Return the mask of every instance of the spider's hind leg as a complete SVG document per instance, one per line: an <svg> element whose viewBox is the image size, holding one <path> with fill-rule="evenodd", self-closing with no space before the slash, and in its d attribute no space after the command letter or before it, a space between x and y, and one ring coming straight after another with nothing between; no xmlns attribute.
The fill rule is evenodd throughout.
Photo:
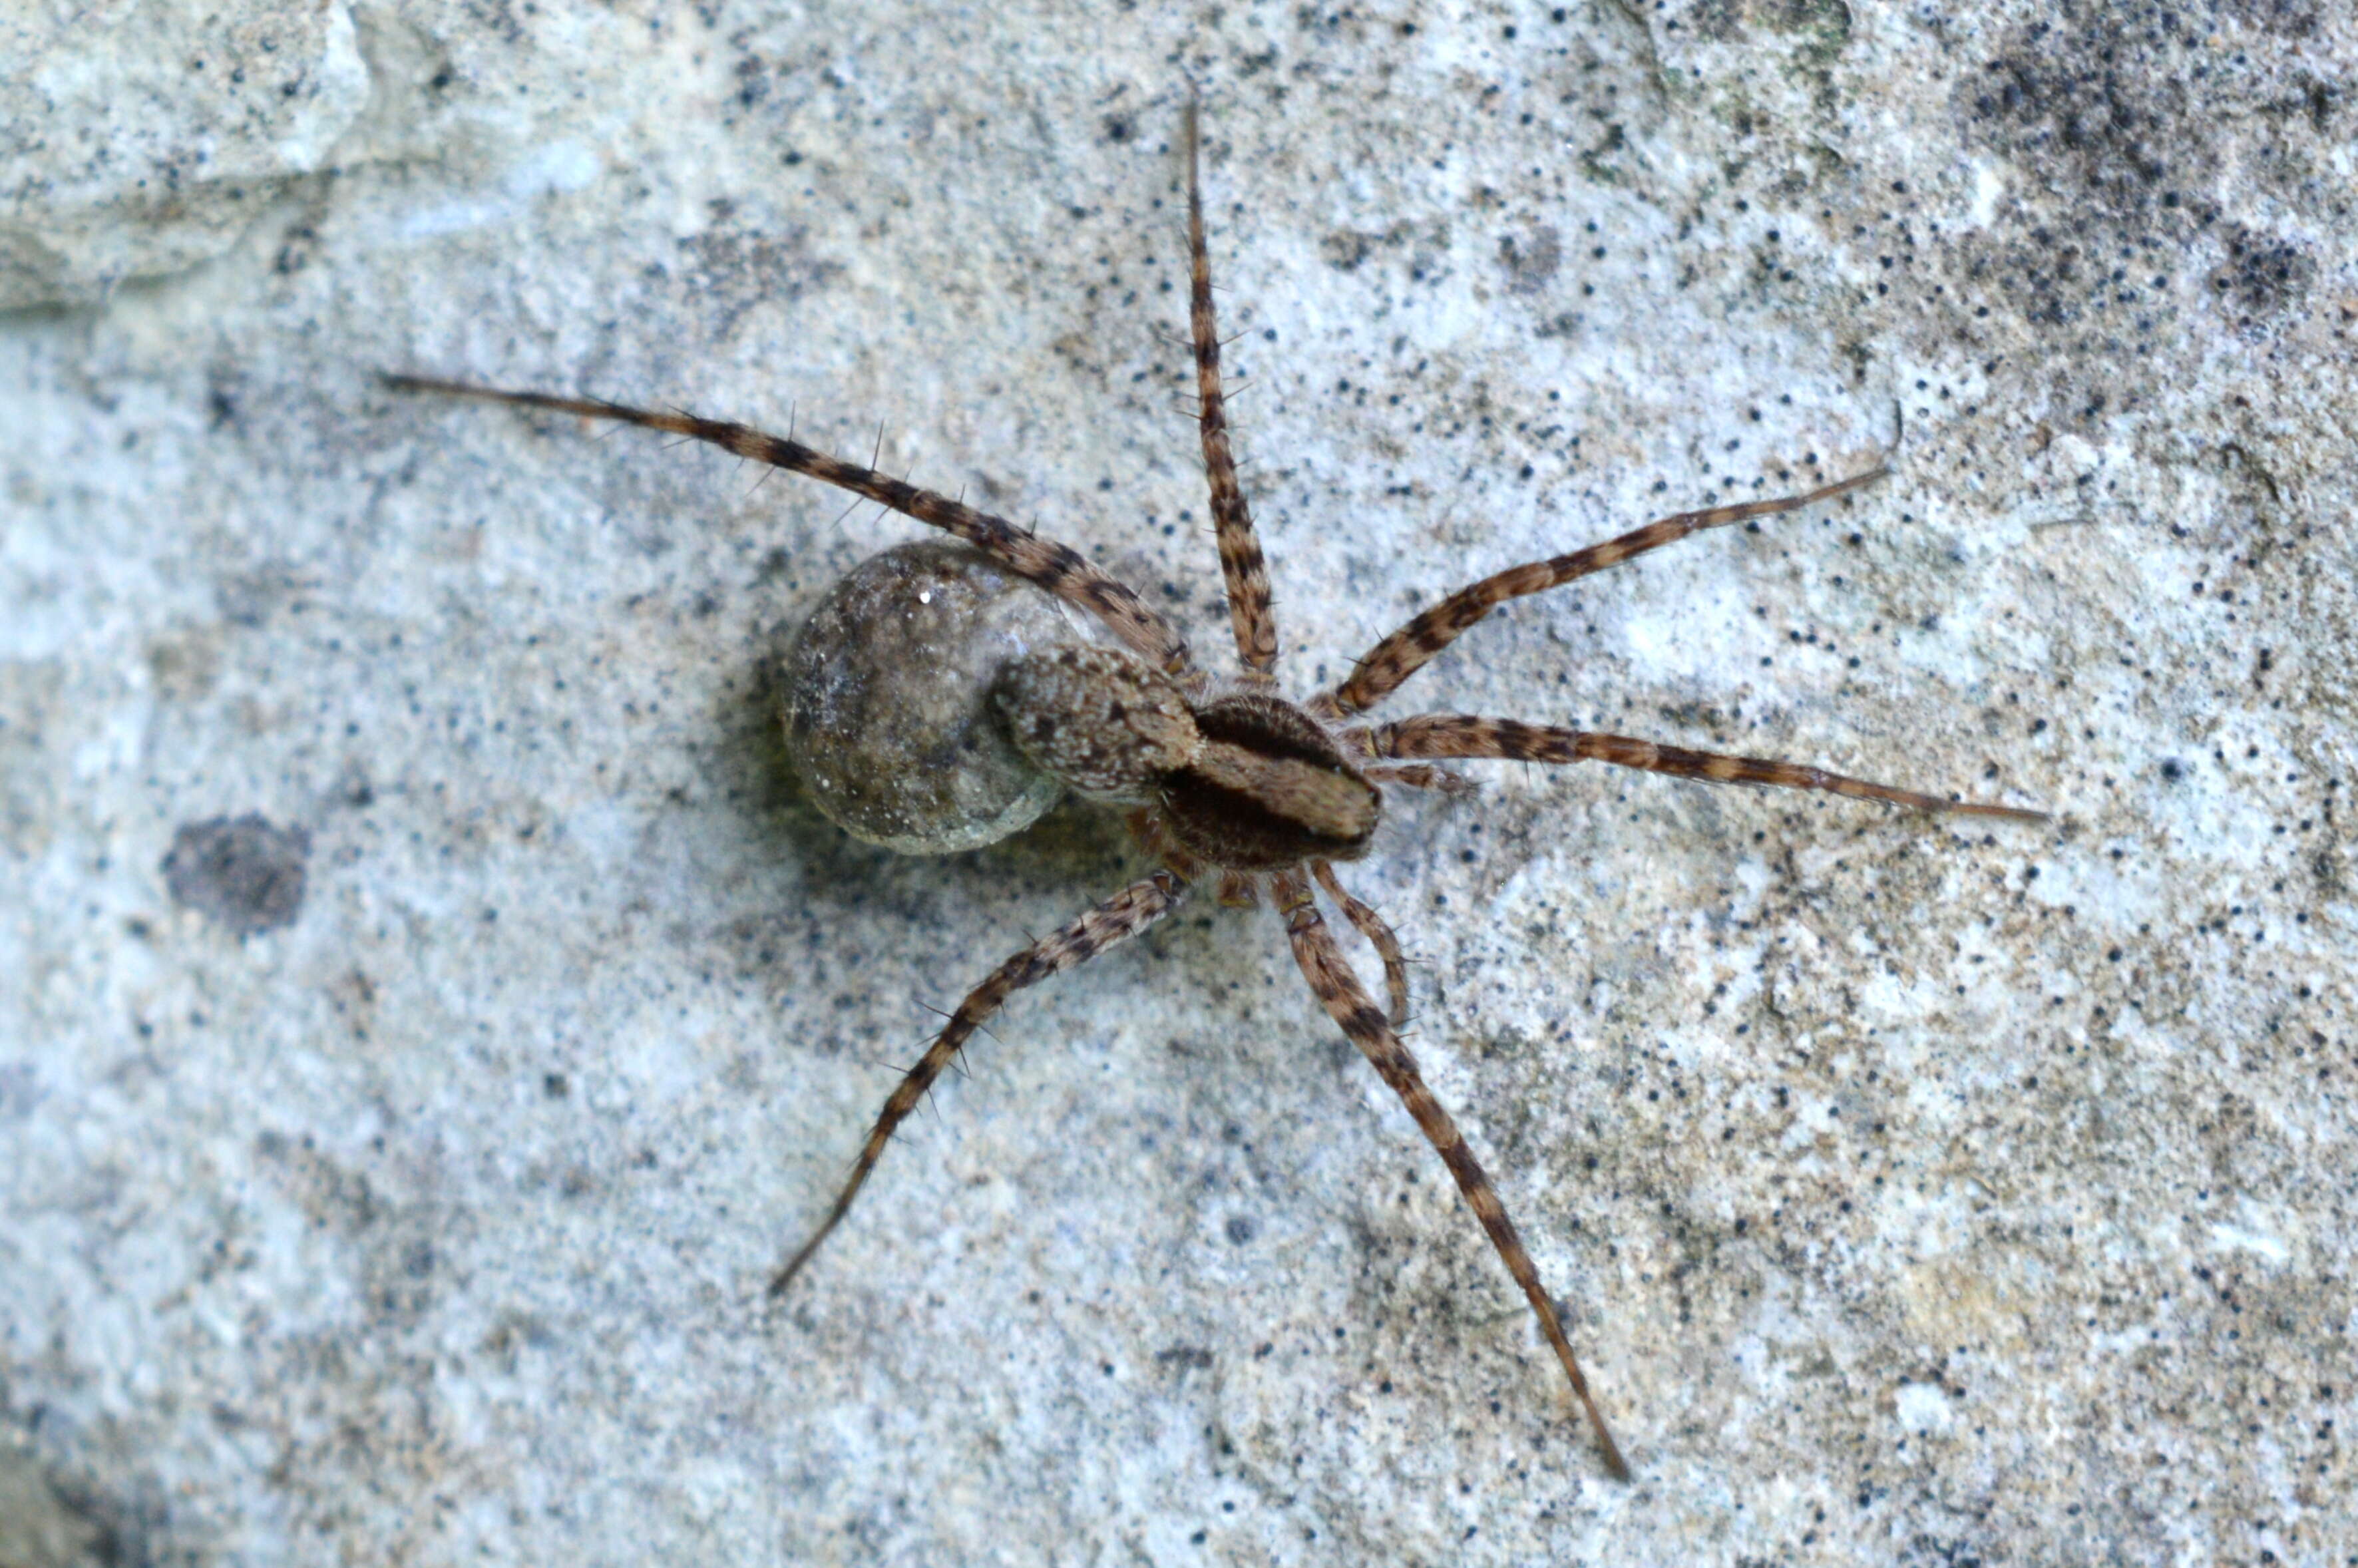
<svg viewBox="0 0 2358 1568"><path fill-rule="evenodd" d="M1513 1278L1521 1289L1590 1422L1607 1469L1617 1479L1628 1481L1630 1473L1589 1390L1552 1301L1491 1182L1447 1113L1425 1086L1412 1056L1375 1006L1325 925L1307 881L1297 869L1277 874L1276 895L1298 964L1314 994L1403 1104L1444 1161Z"/></svg>
<svg viewBox="0 0 2358 1568"><path fill-rule="evenodd" d="M1150 927L1178 904L1187 884L1168 870L1158 871L1093 907L1078 918L1012 957L966 996L915 1065L909 1069L886 1101L839 1194L823 1221L771 1280L769 1294L780 1296L848 1211L894 1131L971 1036L1016 991L1085 961Z"/></svg>
<svg viewBox="0 0 2358 1568"><path fill-rule="evenodd" d="M884 473L817 450L789 437L776 437L737 423L707 419L682 412L636 408L603 400L488 387L436 378L388 373L379 378L391 390L452 396L621 422L711 444L737 456L808 476L945 532L974 546L1004 568L1032 581L1098 621L1122 643L1164 674L1178 677L1192 674L1186 642L1130 588L1106 574L1071 548L997 516Z"/></svg>
<svg viewBox="0 0 2358 1568"><path fill-rule="evenodd" d="M1311 870L1319 886L1333 899L1353 926L1374 947L1383 966L1390 1006L1388 1022L1394 1030L1402 1029L1408 1022L1410 1002L1407 961L1394 931L1376 910L1344 890L1329 861L1313 861Z"/></svg>

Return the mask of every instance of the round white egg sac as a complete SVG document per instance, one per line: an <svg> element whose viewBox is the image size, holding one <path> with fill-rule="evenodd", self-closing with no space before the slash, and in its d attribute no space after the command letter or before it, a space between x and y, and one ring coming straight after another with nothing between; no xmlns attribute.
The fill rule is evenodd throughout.
<svg viewBox="0 0 2358 1568"><path fill-rule="evenodd" d="M1032 764L1007 739L988 698L1000 668L1011 658L1084 640L1056 598L959 542L938 540L903 544L870 557L829 589L795 635L783 660L784 720L789 755L814 801L828 817L856 838L906 854L939 854L976 848L1021 831L1055 804L1064 786Z"/></svg>

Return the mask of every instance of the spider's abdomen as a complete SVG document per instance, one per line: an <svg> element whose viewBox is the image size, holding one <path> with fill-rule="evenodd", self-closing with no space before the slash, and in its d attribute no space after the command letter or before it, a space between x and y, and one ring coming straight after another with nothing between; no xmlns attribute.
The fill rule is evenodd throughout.
<svg viewBox="0 0 2358 1568"><path fill-rule="evenodd" d="M1323 727L1293 703L1264 694L1243 694L1207 703L1195 714L1205 744L1192 763L1165 779L1161 803L1174 834L1187 851L1215 867L1243 871L1271 870L1315 860L1349 860L1364 856L1381 816L1381 794L1340 751Z"/></svg>

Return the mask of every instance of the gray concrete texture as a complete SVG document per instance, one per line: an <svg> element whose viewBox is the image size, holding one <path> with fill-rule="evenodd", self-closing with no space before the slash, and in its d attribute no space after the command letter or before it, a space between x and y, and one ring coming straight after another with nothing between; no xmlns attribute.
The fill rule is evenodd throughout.
<svg viewBox="0 0 2358 1568"><path fill-rule="evenodd" d="M1817 0L1470 5L223 4L19 7L0 31L0 1413L61 1509L57 1551L151 1563L2344 1563L2353 1556L2353 703L2354 30L2331 0L1878 5ZM904 860L835 832L782 769L769 671L784 631L862 556L921 530L795 478L582 421L386 394L379 367L640 399L785 427L1067 538L1182 620L1209 659L1227 645L1185 391L1178 126L1186 80L1203 84L1214 241L1244 444L1296 693L1465 579L1718 498L1771 494L1894 454L1889 483L1811 514L1711 535L1496 616L1387 708L1509 712L2050 807L2047 827L1983 824L1603 770L1484 766L1476 801L1405 797L1353 883L1418 951L1416 1048L1519 1217L1639 1474L1606 1481L1523 1305L1412 1125L1307 996L1273 917L1196 903L1140 944L1021 998L908 1133L791 1300L764 1304L765 1274L825 1206L883 1093L966 984L1141 869L1113 818L1074 806L973 854Z"/></svg>

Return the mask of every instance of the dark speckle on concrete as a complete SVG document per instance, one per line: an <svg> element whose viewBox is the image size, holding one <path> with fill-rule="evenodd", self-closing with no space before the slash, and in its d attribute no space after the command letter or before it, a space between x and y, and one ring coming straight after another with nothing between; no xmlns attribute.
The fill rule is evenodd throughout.
<svg viewBox="0 0 2358 1568"><path fill-rule="evenodd" d="M310 835L300 827L282 829L257 814L213 819L181 826L160 868L174 900L246 937L291 925L302 905Z"/></svg>
<svg viewBox="0 0 2358 1568"><path fill-rule="evenodd" d="M2226 233L2226 260L2212 274L2212 287L2235 308L2238 327L2252 330L2297 307L2314 279L2315 265L2304 246L2235 225Z"/></svg>
<svg viewBox="0 0 2358 1568"><path fill-rule="evenodd" d="M0 1563L8 1568L76 1568L119 1560L109 1532L54 1490L34 1448L12 1432L0 1433Z"/></svg>

